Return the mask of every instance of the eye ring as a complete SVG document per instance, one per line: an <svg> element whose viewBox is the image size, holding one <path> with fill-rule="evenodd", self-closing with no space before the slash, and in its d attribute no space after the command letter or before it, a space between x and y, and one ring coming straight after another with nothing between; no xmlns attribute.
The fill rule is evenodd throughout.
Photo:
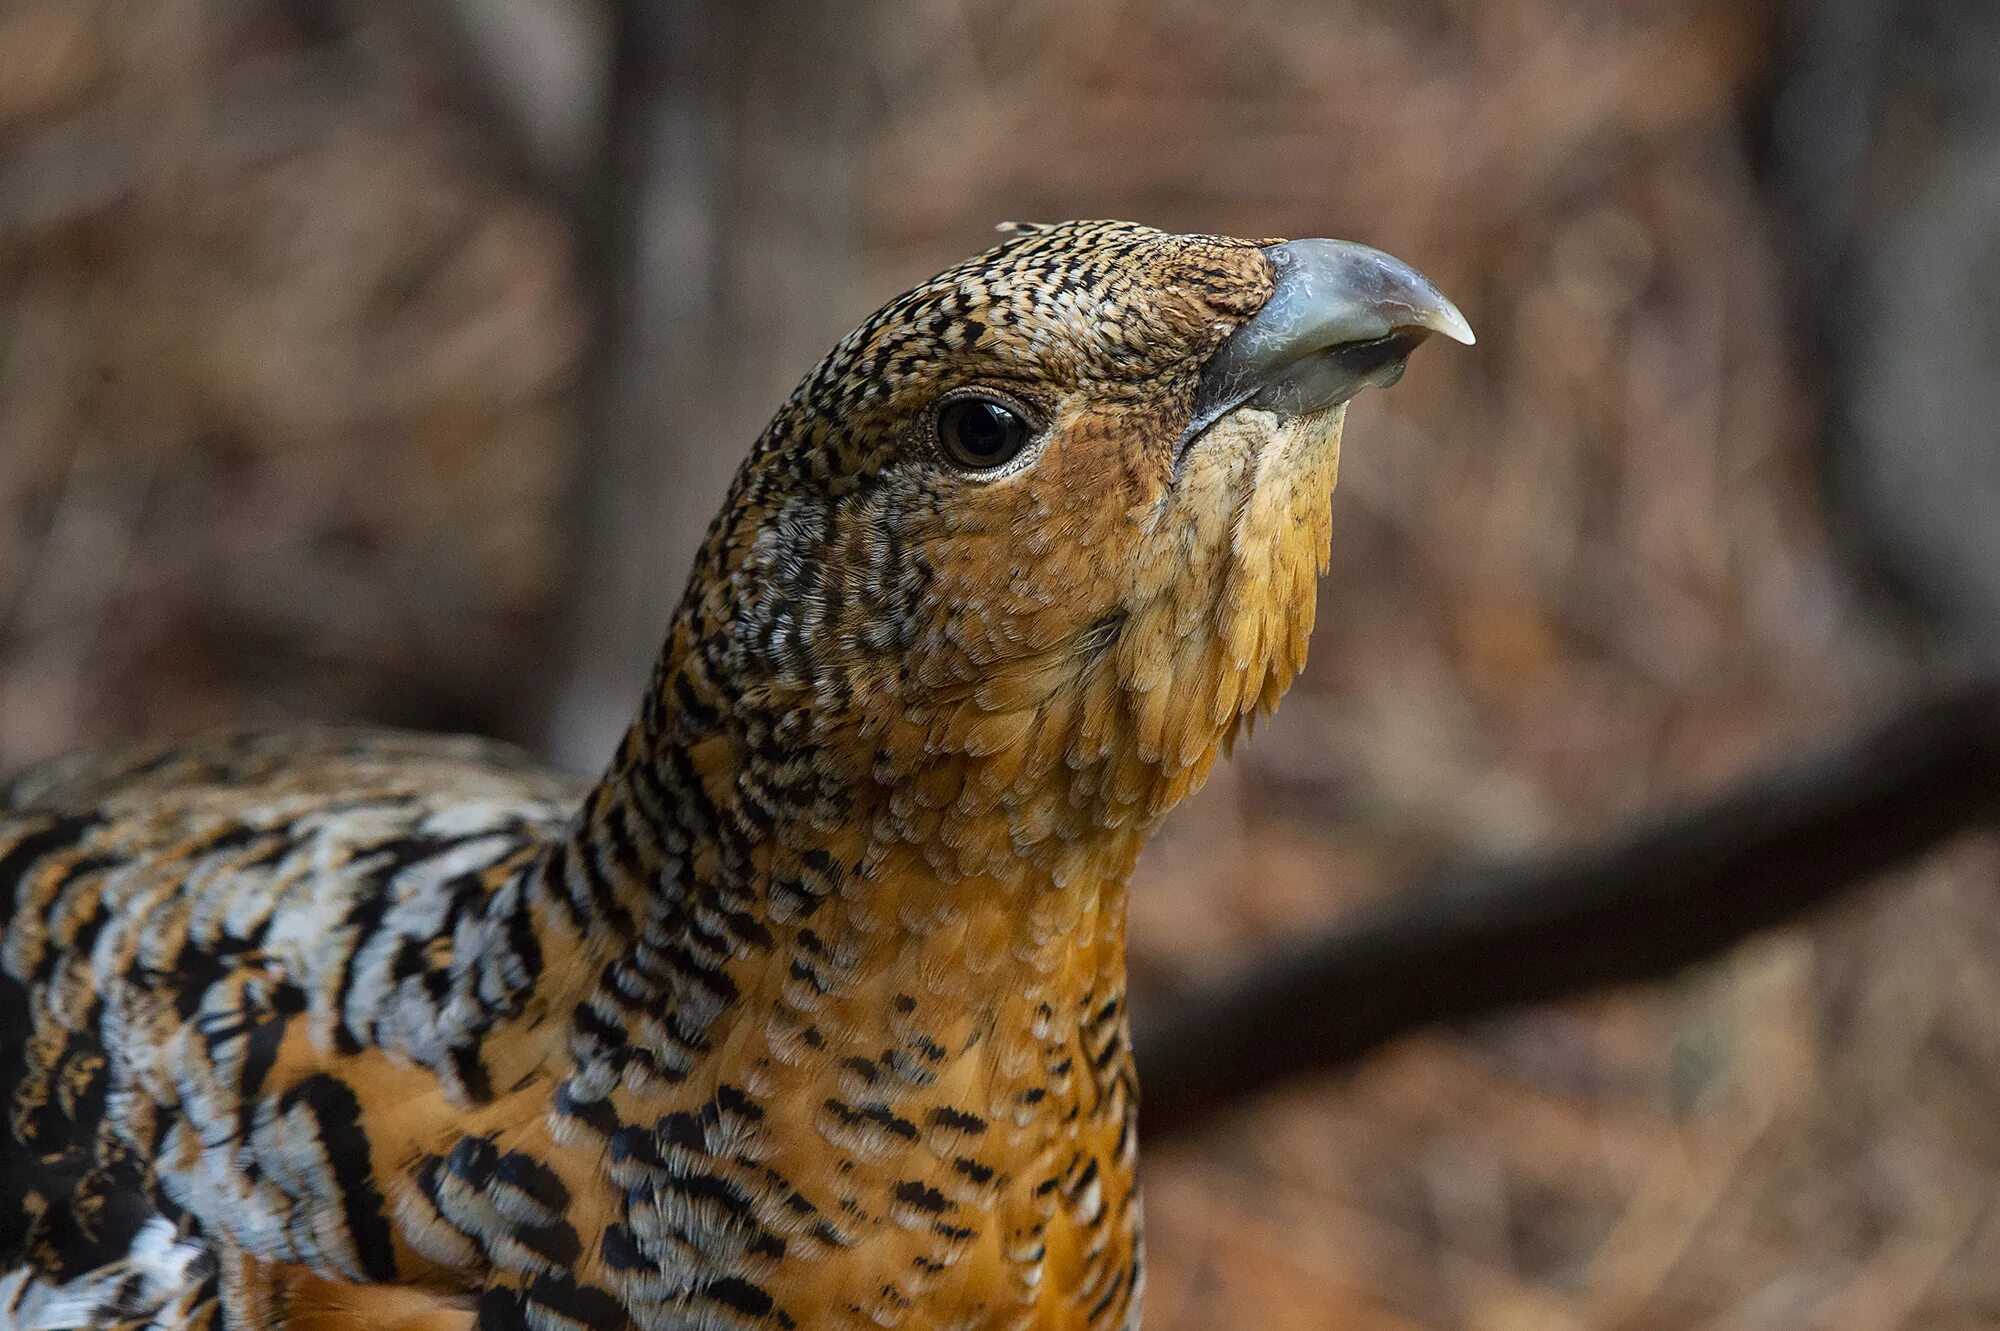
<svg viewBox="0 0 2000 1331"><path fill-rule="evenodd" d="M957 468L984 477L1006 474L1025 464L1041 432L1033 414L1013 397L988 388L957 389L940 397L932 412L931 430L940 456Z"/></svg>

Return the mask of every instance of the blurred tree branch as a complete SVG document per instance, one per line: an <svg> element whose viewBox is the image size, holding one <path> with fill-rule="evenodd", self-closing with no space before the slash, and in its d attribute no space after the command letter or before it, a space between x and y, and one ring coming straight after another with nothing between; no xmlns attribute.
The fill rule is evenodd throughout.
<svg viewBox="0 0 2000 1331"><path fill-rule="evenodd" d="M622 0L611 7L610 67L601 150L578 209L583 273L596 324L583 392L588 457L575 497L580 538L555 686L542 726L542 745L561 765L583 772L600 767L628 723L692 558L746 446L764 426L764 410L837 333L841 312L821 308L852 260L855 132L867 64L845 55L861 38L847 11L790 0Z"/></svg>
<svg viewBox="0 0 2000 1331"><path fill-rule="evenodd" d="M611 42L591 6L547 3L543 0L422 0L410 9L422 32L441 56L458 93L519 179L537 193L573 215L591 207L590 192L598 187L606 121L607 69L612 63ZM324 4L327 0L290 0L291 5Z"/></svg>
<svg viewBox="0 0 2000 1331"><path fill-rule="evenodd" d="M591 457L576 498L581 539L577 584L546 742L563 765L587 771L599 764L622 727L641 671L650 662L667 608L661 571L676 568L682 534L702 530L683 495L704 490L688 476L700 468L698 404L704 375L712 369L728 237L724 142L728 136L727 52L733 16L702 0L626 0L613 6L609 84L597 165L578 199L581 266L594 321L582 404Z"/></svg>
<svg viewBox="0 0 2000 1331"><path fill-rule="evenodd" d="M1221 991L1185 1000L1138 1031L1147 1138L1155 1142L1191 1133L1240 1100L1293 1078L1347 1065L1400 1035L1434 1024L1463 1022L1515 1007L1668 977L1921 855L1957 833L2000 817L2000 685L1980 683L1925 701L1836 749L1752 779L1706 802L1657 818L1612 844L1547 861L1469 869L1409 893L1327 936L1282 950Z"/></svg>
<svg viewBox="0 0 2000 1331"><path fill-rule="evenodd" d="M1819 454L1834 546L1867 588L1920 627L1994 660L2000 652L2000 526L1990 518L2000 472L1989 429L1996 342L1989 289L1964 275L1986 270L2000 233L2000 9L1951 0L1790 0L1768 105L1749 124L1764 148L1760 166L1782 223L1770 229L1786 262L1824 414Z"/></svg>

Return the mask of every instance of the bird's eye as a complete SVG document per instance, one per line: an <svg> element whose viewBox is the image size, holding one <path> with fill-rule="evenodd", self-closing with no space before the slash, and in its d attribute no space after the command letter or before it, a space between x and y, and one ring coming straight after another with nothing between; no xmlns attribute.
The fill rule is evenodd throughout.
<svg viewBox="0 0 2000 1331"><path fill-rule="evenodd" d="M1022 412L1005 401L987 395L970 395L947 400L938 411L937 432L941 448L952 462L969 469L985 471L1001 467L1017 458L1033 438L1034 428Z"/></svg>

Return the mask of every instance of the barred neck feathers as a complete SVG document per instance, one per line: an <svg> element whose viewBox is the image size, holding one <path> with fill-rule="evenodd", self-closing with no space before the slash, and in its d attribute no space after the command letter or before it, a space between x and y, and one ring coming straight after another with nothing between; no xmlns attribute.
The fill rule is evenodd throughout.
<svg viewBox="0 0 2000 1331"><path fill-rule="evenodd" d="M1316 473L1317 502L1165 504L1134 518L1131 538L1153 572L1128 611L1040 652L976 637L977 610L866 668L812 672L785 657L786 644L821 627L768 615L715 625L696 606L678 620L644 713L588 807L572 859L588 866L607 914L630 920L630 944L577 1015L577 1071L563 1094L570 1114L600 1125L635 1197L668 1183L657 1140L676 1121L677 1142L772 1212L747 1229L822 1250L804 1300L827 1288L866 1289L869 1317L926 1296L1034 1309L1040 1293L1067 1288L1117 1326L1138 1278L1133 1079L1125 1005L1125 883L1145 831L1204 776L1239 720L1273 701L1300 662L1326 539L1325 497L1337 452L1338 414L1299 429L1260 423L1216 442L1184 481L1190 494L1233 493L1275 465ZM768 566L730 574L811 615L840 600L826 585L845 535L829 524L812 551L777 562L803 579L778 597ZM759 1285L774 1297L806 1268L796 1263ZM801 1237L786 1208L826 1224ZM931 663L931 678L904 678L909 661ZM712 1158L725 1144L742 1154L726 1169ZM642 1234L649 1211L640 1206L624 1222Z"/></svg>

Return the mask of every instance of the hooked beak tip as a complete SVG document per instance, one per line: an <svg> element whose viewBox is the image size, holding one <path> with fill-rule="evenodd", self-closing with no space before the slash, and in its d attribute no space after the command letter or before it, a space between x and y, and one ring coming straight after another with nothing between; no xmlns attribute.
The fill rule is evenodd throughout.
<svg viewBox="0 0 2000 1331"><path fill-rule="evenodd" d="M1447 299L1440 297L1439 316L1435 322L1426 325L1433 331L1465 346L1475 345L1477 341L1476 334L1457 307Z"/></svg>

